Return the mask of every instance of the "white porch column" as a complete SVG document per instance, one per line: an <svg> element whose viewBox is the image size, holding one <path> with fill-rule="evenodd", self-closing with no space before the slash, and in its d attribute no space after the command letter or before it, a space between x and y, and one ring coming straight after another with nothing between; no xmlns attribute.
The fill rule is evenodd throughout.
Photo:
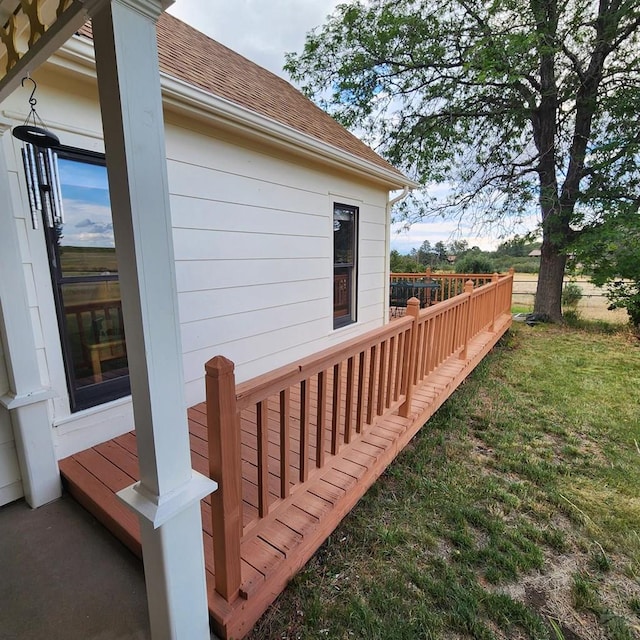
<svg viewBox="0 0 640 640"><path fill-rule="evenodd" d="M61 496L60 478L53 445L51 420L48 407L48 400L51 396L50 390L43 388L38 365L32 323L27 298L25 277L14 214L4 149L0 146L0 201L4 204L0 209L0 335L5 353L10 387L8 394L0 397L0 404L9 410L25 497L30 506L36 508Z"/></svg>
<svg viewBox="0 0 640 640"><path fill-rule="evenodd" d="M110 0L92 17L96 62L121 290L141 477L140 482L121 492L120 497L140 514L145 572L153 638L209 639L200 500L215 489L215 483L191 469L178 313L156 34L156 20L167 3L160 0Z"/></svg>

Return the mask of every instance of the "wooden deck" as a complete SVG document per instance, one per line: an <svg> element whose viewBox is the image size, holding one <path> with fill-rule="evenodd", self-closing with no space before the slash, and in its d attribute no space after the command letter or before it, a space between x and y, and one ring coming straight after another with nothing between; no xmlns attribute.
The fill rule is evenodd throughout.
<svg viewBox="0 0 640 640"><path fill-rule="evenodd" d="M393 369L401 364L399 354L394 365L387 354L390 374L369 398L369 405L378 404L389 409L367 420L367 399L337 404L334 396L341 394L348 398L363 387L356 378L368 376L363 354L360 366L328 369L341 377L338 385L330 377L318 379L319 373L287 397L287 451L283 453L282 406L278 407L278 396L246 408L239 412L242 476L242 533L240 537L241 574L238 596L225 598L216 587L211 498L201 502L209 606L212 626L224 638L242 638L273 601L408 442L489 351L511 324L511 314L503 312L468 340L464 349L458 349L420 377L408 397L401 394L400 376ZM60 461L61 472L69 492L139 556L142 552L137 517L118 500L114 493L138 480L135 433L129 433ZM189 409L188 414L193 468L204 474L210 474L207 412L204 402ZM407 417L401 417L398 406L405 396L410 403ZM323 402L323 388L333 390L334 404ZM341 420L331 416L332 406L343 407ZM268 426L263 436L255 430L257 422ZM289 419L290 416L317 416L313 419ZM414 361L416 370L423 365Z"/></svg>

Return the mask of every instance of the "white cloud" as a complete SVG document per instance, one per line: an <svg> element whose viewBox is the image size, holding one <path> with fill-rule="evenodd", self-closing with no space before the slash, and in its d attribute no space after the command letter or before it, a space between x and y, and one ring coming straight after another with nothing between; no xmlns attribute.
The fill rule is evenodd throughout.
<svg viewBox="0 0 640 640"><path fill-rule="evenodd" d="M63 246L80 246L115 247L110 207L91 203L84 200L75 200L64 198L64 206L65 222L63 226L63 235L62 242Z"/></svg>

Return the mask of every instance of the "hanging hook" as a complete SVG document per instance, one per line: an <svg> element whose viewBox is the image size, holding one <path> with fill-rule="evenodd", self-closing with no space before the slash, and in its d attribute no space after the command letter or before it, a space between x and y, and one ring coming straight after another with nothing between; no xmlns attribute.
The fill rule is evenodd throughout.
<svg viewBox="0 0 640 640"><path fill-rule="evenodd" d="M30 80L34 86L29 99L31 110L26 119L23 125L14 127L11 134L18 139L41 148L45 148L56 147L60 145L59 139L55 134L47 130L44 125L35 108L37 101L34 96L37 88L37 83L28 75L21 79L21 86L24 87L25 80Z"/></svg>
<svg viewBox="0 0 640 640"><path fill-rule="evenodd" d="M28 101L31 106L32 110L34 110L37 103L37 101L34 96L37 89L37 83L29 76L24 76L21 81L21 86L24 87L25 80L28 80L32 82L34 86Z"/></svg>

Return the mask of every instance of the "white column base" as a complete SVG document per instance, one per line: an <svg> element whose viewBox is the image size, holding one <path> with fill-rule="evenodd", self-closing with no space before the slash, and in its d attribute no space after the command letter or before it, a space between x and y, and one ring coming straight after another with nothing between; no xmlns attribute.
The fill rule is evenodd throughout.
<svg viewBox="0 0 640 640"><path fill-rule="evenodd" d="M190 481L175 490L161 496L153 495L138 482L118 492L117 497L139 515L152 524L154 529L160 527L192 504L199 501L216 490L218 486L216 482L192 469L192 476Z"/></svg>
<svg viewBox="0 0 640 640"><path fill-rule="evenodd" d="M62 492L59 470L51 439L51 422L48 409L48 399L52 395L47 389L20 396L12 395L1 397L0 403L9 410L15 440L25 499L32 508L37 508L60 497Z"/></svg>
<svg viewBox="0 0 640 640"><path fill-rule="evenodd" d="M200 500L217 489L217 482L193 470L191 480L177 489L162 496L153 496L138 482L117 493L118 498L138 514L140 522L145 576L152 636L156 640L209 640L210 636L205 574L203 570L204 562ZM202 597L202 602L194 602L194 597Z"/></svg>

